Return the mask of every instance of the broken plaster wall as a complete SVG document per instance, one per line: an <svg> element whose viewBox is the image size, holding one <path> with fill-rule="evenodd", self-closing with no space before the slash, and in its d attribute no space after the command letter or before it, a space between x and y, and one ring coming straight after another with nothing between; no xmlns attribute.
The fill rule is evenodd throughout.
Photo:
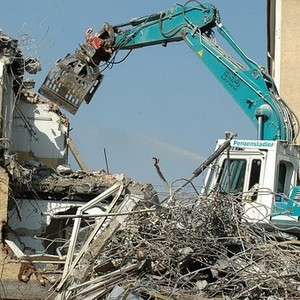
<svg viewBox="0 0 300 300"><path fill-rule="evenodd" d="M42 200L30 199L15 199L15 203L19 206L17 208L14 204L8 211L8 223L10 231L10 238L19 248L23 252L27 255L44 253L53 254L57 254L56 249L61 247L61 252L63 253L64 244L66 244L69 238L70 229L73 227L73 220L61 219L54 222L51 217L54 215L67 213L76 212L77 208L82 206L85 203L77 201L59 201L43 199ZM93 208L87 212L93 214L99 214L102 212L100 208ZM16 210L20 210L21 214Z"/></svg>
<svg viewBox="0 0 300 300"><path fill-rule="evenodd" d="M7 157L13 155L18 152L17 160L22 161L31 160L43 162L49 166L54 166L67 163L67 158L66 143L68 132L68 120L60 111L58 107L46 100L41 99L37 94L32 91L35 85L35 81L27 78L28 74L36 74L40 69L39 61L36 58L24 57L16 39L9 37L0 30L0 113L1 117L0 124L0 140L2 155L4 150Z"/></svg>
<svg viewBox="0 0 300 300"><path fill-rule="evenodd" d="M15 175L13 170L16 164L23 164L28 161L37 166L43 164L49 167L54 167L58 165L67 163L67 151L68 119L60 112L59 108L48 101L42 99L35 93L31 90L34 86L34 81L25 79L24 70L31 71L35 74L38 69L35 59L29 61L34 64L29 65L25 57L23 57L21 50L18 45L18 41L0 32L1 39L0 44L0 103L1 125L0 135L1 141L1 158L5 160L4 164L14 178ZM40 241L33 239L44 231L47 222L46 218L39 209L43 207L43 212L50 210L56 205L66 209L64 204L51 203L48 201L23 199L19 201L17 209L15 207L17 199L8 198L8 193L3 193L1 211L1 221L8 221L9 231L9 238L16 240L22 250L31 249L31 253L46 250L40 246ZM6 184L12 185L11 181Z"/></svg>
<svg viewBox="0 0 300 300"><path fill-rule="evenodd" d="M66 143L68 135L68 121L63 115L52 110L53 106L49 103L26 103L25 101L21 101L18 105L18 110L15 110L13 118L13 126L12 139L15 151L18 153L18 161L30 161L41 162L50 167L53 167L62 164L67 164L67 160L68 158L66 149L67 145Z"/></svg>

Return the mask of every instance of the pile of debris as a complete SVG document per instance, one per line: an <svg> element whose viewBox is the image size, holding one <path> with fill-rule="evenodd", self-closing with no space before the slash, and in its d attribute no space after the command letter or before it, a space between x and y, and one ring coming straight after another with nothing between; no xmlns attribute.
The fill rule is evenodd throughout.
<svg viewBox="0 0 300 300"><path fill-rule="evenodd" d="M9 171L12 175L11 187L12 187L15 198L29 197L32 196L47 199L61 199L76 200L86 201L91 199L103 192L117 182L122 181L132 193L143 191L145 193L154 193L153 187L149 184L135 182L123 174L108 174L105 170L89 171L78 170L73 172L69 165L60 165L55 168L48 167L43 163L31 161L21 163L15 162L13 168Z"/></svg>
<svg viewBox="0 0 300 300"><path fill-rule="evenodd" d="M187 190L177 190L161 200L151 185L135 182L121 174L111 175L102 170L97 172L72 171L65 166L60 166L56 169L46 167L42 165L16 164L11 174L16 210L19 211L18 205L34 205L30 215L50 197L62 205L65 199L74 200L63 210L52 209L40 210L52 221L46 226L42 238L48 241L43 252L28 255L19 250L13 241L6 240L7 244L20 261L27 263L34 267L34 274L40 275L40 282L49 283L52 287L47 299L54 299L57 295L61 299L125 299L132 300L155 299L269 299L300 299L300 275L298 269L300 262L300 243L294 236L246 220L243 216L244 202L242 195L229 195L217 193L208 196L187 194ZM33 262L47 263L48 267L40 272ZM35 197L36 205L22 198L24 193ZM64 235L59 237L60 243L54 233L63 228ZM29 277L24 280L20 275L20 281L29 281ZM57 226L56 220L65 226Z"/></svg>
<svg viewBox="0 0 300 300"><path fill-rule="evenodd" d="M181 299L300 299L300 277L298 267L300 263L300 244L293 239L289 240L290 236L274 230L268 231L256 224L248 223L241 218L243 206L238 197L216 194L209 197L176 195L176 202L155 203L132 195L124 196L122 183L109 188L103 199L109 194L115 194L114 199L101 216L94 216L95 220L93 227L81 242L80 248L76 250L74 245L78 245L80 219L86 218L81 211L74 216L63 216L74 218L74 225L62 278L54 290L64 299Z"/></svg>

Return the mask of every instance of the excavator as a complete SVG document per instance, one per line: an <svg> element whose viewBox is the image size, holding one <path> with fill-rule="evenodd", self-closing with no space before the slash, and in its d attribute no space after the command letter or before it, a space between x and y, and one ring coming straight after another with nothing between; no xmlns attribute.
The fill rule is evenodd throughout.
<svg viewBox="0 0 300 300"><path fill-rule="evenodd" d="M104 76L100 69L113 63L119 51L126 50L131 51L139 48L157 45L167 46L170 42L185 42L213 74L253 123L257 131L257 140L242 140L229 133L226 139L218 140L215 153L194 172L194 178L206 168L206 178L201 194L206 195L217 193L239 195L244 204L244 216L246 221L275 226L285 231L297 231L300 227L299 145L295 143L298 132L298 120L280 96L273 80L263 67L259 65L247 56L238 45L222 23L218 8L212 4L189 1L182 5L177 3L170 9L130 20L121 24L113 25L105 22L100 30L94 34L90 27L86 32L86 40L75 52L56 62L53 66L39 90L41 94L74 114L83 101L89 103L100 85ZM221 48L217 42L216 32L232 51L231 55Z"/></svg>

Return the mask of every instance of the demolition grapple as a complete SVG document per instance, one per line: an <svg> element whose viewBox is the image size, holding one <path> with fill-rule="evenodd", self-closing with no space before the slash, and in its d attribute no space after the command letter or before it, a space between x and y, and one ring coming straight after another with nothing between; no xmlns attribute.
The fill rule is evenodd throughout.
<svg viewBox="0 0 300 300"><path fill-rule="evenodd" d="M101 61L108 61L112 55L111 45L114 41L114 32L111 26L105 23L103 27L95 36L91 35L92 29L88 29L86 32L86 43L80 46L72 55L68 54L65 58L58 60L52 67L39 90L39 93L51 101L62 107L73 114L75 114L83 101L89 103L103 80L104 75L101 74L99 67Z"/></svg>

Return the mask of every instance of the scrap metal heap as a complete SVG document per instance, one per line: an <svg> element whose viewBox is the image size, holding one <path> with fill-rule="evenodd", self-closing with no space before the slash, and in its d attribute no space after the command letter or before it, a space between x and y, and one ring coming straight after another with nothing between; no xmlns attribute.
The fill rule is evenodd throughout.
<svg viewBox="0 0 300 300"><path fill-rule="evenodd" d="M97 231L90 229L92 233L86 236L86 241L78 250L77 256L65 265L63 276L55 290L64 299L198 299L297 299L300 294L300 279L297 267L300 262L299 242L289 240L283 233L277 231L269 232L241 218L243 204L239 201L241 194L234 198L217 194L210 197L188 196L178 195L174 204L159 204L149 207L149 203L135 199L134 204L129 204L128 199L124 198L121 207L127 206L127 209L119 209L117 214L104 213L108 219L101 219L102 226L96 225ZM123 216L126 210L127 217Z"/></svg>

